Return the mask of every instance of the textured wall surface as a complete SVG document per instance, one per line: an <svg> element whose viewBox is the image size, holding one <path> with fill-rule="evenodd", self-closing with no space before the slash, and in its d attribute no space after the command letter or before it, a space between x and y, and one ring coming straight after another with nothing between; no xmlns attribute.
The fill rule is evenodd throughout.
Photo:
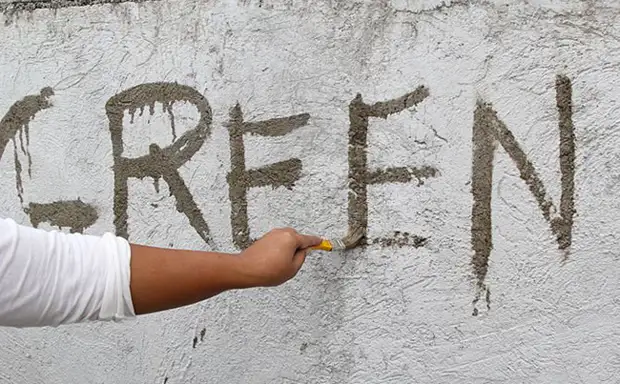
<svg viewBox="0 0 620 384"><path fill-rule="evenodd" d="M615 382L620 375L619 285L620 143L620 7L616 0L387 0L377 1L227 0L99 3L80 7L80 1L35 1L0 4L0 215L40 228L98 234L108 231L151 245L235 252L274 226L290 226L313 233L342 237L350 225L368 228L366 246L346 254L314 253L296 279L278 288L226 293L204 303L119 324L92 324L33 330L0 329L0 382L23 384L100 383L582 383Z"/></svg>

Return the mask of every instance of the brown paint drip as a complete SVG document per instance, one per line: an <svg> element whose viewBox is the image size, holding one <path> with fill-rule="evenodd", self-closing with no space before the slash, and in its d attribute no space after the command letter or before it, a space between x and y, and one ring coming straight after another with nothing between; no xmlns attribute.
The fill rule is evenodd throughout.
<svg viewBox="0 0 620 384"><path fill-rule="evenodd" d="M559 117L560 143L559 149L560 155L561 183L562 187L560 207L560 211L561 217L553 218L552 225L556 234L560 249L567 249L571 246L572 238L573 219L575 214L574 199L575 151L575 141L574 128L572 116L572 84L568 77L560 75L556 79L556 101Z"/></svg>
<svg viewBox="0 0 620 384"><path fill-rule="evenodd" d="M559 216L552 218L552 214L557 211L532 163L519 145L512 133L498 117L490 104L479 103L474 113L472 171L472 192L473 196L472 219L472 245L474 252L472 263L478 283L478 293L474 301L474 306L480 298L481 291L487 290L487 305L490 301L490 293L484 283L488 268L488 261L492 247L491 203L493 163L493 158L497 141L504 148L519 170L521 179L525 181L536 200L544 218L548 221L558 243L559 249L566 250L571 246L574 209L574 179L575 145L574 126L572 120L572 88L570 80L564 76L558 76L556 80L556 98L559 117L561 183L562 189Z"/></svg>
<svg viewBox="0 0 620 384"><path fill-rule="evenodd" d="M52 106L49 99L54 93L51 87L46 87L41 90L39 95L29 95L18 101L13 104L0 122L0 160L9 141L13 141L14 159L14 163L16 175L16 189L21 203L23 203L23 187L21 175L23 169L19 158L17 144L16 140L19 133L21 151L28 157L28 173L31 177L32 161L29 150L30 136L29 123L35 116L39 112ZM24 133L26 138L26 144L24 147Z"/></svg>
<svg viewBox="0 0 620 384"><path fill-rule="evenodd" d="M416 235L413 235L407 232L395 231L391 237L376 238L372 240L372 244L377 244L383 247L390 247L395 246L399 247L410 246L417 248L425 246L428 242L428 238Z"/></svg>
<svg viewBox="0 0 620 384"><path fill-rule="evenodd" d="M267 165L257 169L247 170L247 177L250 187L263 187L271 185L274 189L278 187L284 187L290 190L301 176L302 164L300 159L294 158Z"/></svg>
<svg viewBox="0 0 620 384"><path fill-rule="evenodd" d="M192 195L178 171L181 166L188 162L202 146L211 132L212 113L206 98L193 88L175 83L149 83L136 86L113 96L106 104L106 111L109 121L113 151L115 183L114 212L117 235L128 238L128 178L152 177L157 187L157 181L161 178L168 184L171 195L175 197L178 211L186 216L192 226L203 240L213 248L215 247L210 235L209 228ZM195 128L187 131L167 147L161 148L155 144L150 145L149 154L135 158L123 157L123 113L127 110L132 117L138 109L142 112L147 105L153 115L155 103L161 103L164 110L170 114L173 102L189 102L196 107L200 115L199 121ZM173 138L177 134L173 129ZM173 114L170 121L174 121Z"/></svg>
<svg viewBox="0 0 620 384"><path fill-rule="evenodd" d="M491 199L492 191L493 163L496 144L491 133L490 122L485 114L485 110L480 103L474 113L474 119L472 139L473 152L472 157L473 162L472 173L472 191L473 195L472 216L471 239L474 252L472 262L478 283L482 287L488 269L488 261L492 247Z"/></svg>
<svg viewBox="0 0 620 384"><path fill-rule="evenodd" d="M16 188L19 200L22 205L24 201L23 196L23 185L21 177L22 170L22 166L18 156L17 146L16 145L15 140L11 140L13 141L14 155L14 162L16 182Z"/></svg>
<svg viewBox="0 0 620 384"><path fill-rule="evenodd" d="M229 196L231 204L231 224L232 236L235 246L241 249L247 248L250 243L247 207L247 191L249 187L247 184L247 174L245 164L245 148L243 138L243 118L241 109L238 103L229 113L229 121L226 126L229 132L229 138L231 162L231 170L227 176L227 181L229 185Z"/></svg>
<svg viewBox="0 0 620 384"><path fill-rule="evenodd" d="M290 116L282 118L277 118L256 122L250 122L244 123L243 129L245 133L249 133L254 135L275 137L279 136L283 136L303 126L307 125L310 115L306 113L298 115Z"/></svg>
<svg viewBox="0 0 620 384"><path fill-rule="evenodd" d="M382 170L376 170L368 174L368 184L402 183L410 182L413 178L417 179L419 186L424 184L423 179L436 176L439 172L436 168L429 166L424 166L420 168L410 167L393 167Z"/></svg>
<svg viewBox="0 0 620 384"><path fill-rule="evenodd" d="M435 176L436 170L431 167L416 168L412 167L401 167L372 171L368 170L367 150L368 144L367 139L368 133L369 117L386 118L390 115L401 112L422 102L429 94L428 88L421 86L414 91L395 99L370 105L363 102L361 94L357 94L349 106L349 120L350 118L348 156L349 170L348 219L349 231L359 228L366 230L368 226L367 184L374 184L404 182L410 182L414 176L419 180L424 177ZM362 244L367 244L367 239L362 239Z"/></svg>
<svg viewBox="0 0 620 384"><path fill-rule="evenodd" d="M83 233L84 229L89 227L97 221L98 215L94 206L84 203L80 199L71 201L60 201L46 204L30 203L28 208L23 209L29 215L32 225L36 228L41 222L46 222L53 226L57 226L60 230L63 227L69 227L71 233Z"/></svg>
<svg viewBox="0 0 620 384"><path fill-rule="evenodd" d="M226 178L229 185L229 196L231 203L231 222L233 242L240 249L245 249L251 244L247 208L247 192L250 188L270 186L274 188L281 187L291 189L296 181L300 178L302 166L301 161L295 158L271 164L256 169L246 170L245 147L243 137L245 133L272 137L285 135L307 124L309 117L308 113L256 122L244 122L241 108L238 104L230 110L229 121L225 124L228 129L231 154L231 170Z"/></svg>

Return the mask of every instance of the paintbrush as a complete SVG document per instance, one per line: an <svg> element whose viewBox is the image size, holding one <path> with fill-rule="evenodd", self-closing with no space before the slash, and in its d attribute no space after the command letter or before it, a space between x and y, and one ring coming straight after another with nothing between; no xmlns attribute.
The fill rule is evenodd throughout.
<svg viewBox="0 0 620 384"><path fill-rule="evenodd" d="M351 249L359 245L361 241L365 234L365 230L362 228L355 228L349 232L346 236L341 239L325 239L318 245L311 248L315 250L331 251L335 251L346 250Z"/></svg>

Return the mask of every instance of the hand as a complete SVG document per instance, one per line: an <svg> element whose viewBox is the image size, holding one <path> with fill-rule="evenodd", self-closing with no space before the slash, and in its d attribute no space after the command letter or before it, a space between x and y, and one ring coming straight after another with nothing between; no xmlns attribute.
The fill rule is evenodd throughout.
<svg viewBox="0 0 620 384"><path fill-rule="evenodd" d="M294 229L288 228L272 230L253 244L239 255L240 267L240 273L242 277L241 287L272 286L277 286L295 277L302 266L309 248L317 245L323 240L318 237L299 234Z"/></svg>

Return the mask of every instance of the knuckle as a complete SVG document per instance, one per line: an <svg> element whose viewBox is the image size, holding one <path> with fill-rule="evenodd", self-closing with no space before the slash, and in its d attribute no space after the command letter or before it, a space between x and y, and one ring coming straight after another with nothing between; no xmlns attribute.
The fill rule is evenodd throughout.
<svg viewBox="0 0 620 384"><path fill-rule="evenodd" d="M297 234L297 233L294 229L290 228L281 228L280 231L280 233L283 238L283 239L290 240L296 240Z"/></svg>
<svg viewBox="0 0 620 384"><path fill-rule="evenodd" d="M297 239L295 234L291 232L285 232L283 238L284 240L290 244L295 244L297 243Z"/></svg>
<svg viewBox="0 0 620 384"><path fill-rule="evenodd" d="M298 240L298 236L297 232L292 228L286 227L282 227L284 228L280 228L272 229L268 234L269 236L284 244L288 246L293 246L297 244Z"/></svg>
<svg viewBox="0 0 620 384"><path fill-rule="evenodd" d="M288 234L295 235L296 235L297 232L292 228L288 227L284 227L286 228L282 228L282 231Z"/></svg>

